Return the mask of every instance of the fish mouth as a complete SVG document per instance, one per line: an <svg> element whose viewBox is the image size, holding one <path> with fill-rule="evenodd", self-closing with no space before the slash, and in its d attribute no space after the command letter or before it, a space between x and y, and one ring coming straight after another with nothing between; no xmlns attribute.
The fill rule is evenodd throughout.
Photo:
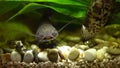
<svg viewBox="0 0 120 68"><path fill-rule="evenodd" d="M51 36L47 36L42 39L44 40L49 40L54 38Z"/></svg>
<svg viewBox="0 0 120 68"><path fill-rule="evenodd" d="M51 36L46 36L40 41L45 42L47 42L55 39L55 37Z"/></svg>
<svg viewBox="0 0 120 68"><path fill-rule="evenodd" d="M55 39L57 37L53 36L49 36L51 35L47 36L40 36L42 37L36 36L37 41L38 39L39 41L40 42L48 42Z"/></svg>

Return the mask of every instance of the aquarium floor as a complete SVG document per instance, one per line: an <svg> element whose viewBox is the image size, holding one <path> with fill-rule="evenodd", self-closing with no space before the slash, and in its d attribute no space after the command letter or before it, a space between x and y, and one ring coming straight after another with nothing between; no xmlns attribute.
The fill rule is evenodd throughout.
<svg viewBox="0 0 120 68"><path fill-rule="evenodd" d="M72 62L61 62L53 63L49 61L48 62L44 62L34 63L36 62L30 63L18 62L14 62L8 61L10 62L5 62L1 60L0 64L0 68L120 68L120 61L117 56L117 59L115 56L114 58L108 61L109 62L98 61L94 62L96 61L90 61L92 62L88 61L90 62L86 61Z"/></svg>

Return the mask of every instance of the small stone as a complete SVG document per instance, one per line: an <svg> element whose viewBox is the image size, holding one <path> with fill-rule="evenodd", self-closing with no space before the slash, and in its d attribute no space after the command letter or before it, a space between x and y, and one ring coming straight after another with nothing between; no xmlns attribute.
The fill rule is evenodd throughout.
<svg viewBox="0 0 120 68"><path fill-rule="evenodd" d="M11 60L15 62L20 62L21 61L21 57L20 53L16 52L18 51L13 50L11 53Z"/></svg>
<svg viewBox="0 0 120 68"><path fill-rule="evenodd" d="M40 66L40 68L54 68L54 65L50 62L44 62L46 63L41 63Z"/></svg>
<svg viewBox="0 0 120 68"><path fill-rule="evenodd" d="M15 45L16 43L15 47L17 51L21 53L22 52L26 49L23 44L22 41L15 41Z"/></svg>
<svg viewBox="0 0 120 68"><path fill-rule="evenodd" d="M70 46L59 46L61 47L57 47L57 48L61 53L64 57L66 59L68 59L68 56L70 52L71 48Z"/></svg>
<svg viewBox="0 0 120 68"><path fill-rule="evenodd" d="M91 48L91 49L86 50L84 53L84 59L88 61L94 61L96 58L96 49Z"/></svg>
<svg viewBox="0 0 120 68"><path fill-rule="evenodd" d="M7 54L2 54L1 58L2 60L2 62L3 64L11 61L10 53L5 53Z"/></svg>
<svg viewBox="0 0 120 68"><path fill-rule="evenodd" d="M105 58L105 54L108 48L109 47L104 47L101 49L97 50L96 55L97 55L97 59L101 61Z"/></svg>
<svg viewBox="0 0 120 68"><path fill-rule="evenodd" d="M41 50L37 45L33 44L32 43L31 48L33 51L34 58L34 62L38 63L39 61L38 55Z"/></svg>
<svg viewBox="0 0 120 68"><path fill-rule="evenodd" d="M80 49L78 49L80 54L78 59L76 60L82 60L84 57L84 51Z"/></svg>
<svg viewBox="0 0 120 68"><path fill-rule="evenodd" d="M80 49L85 50L89 48L87 45L82 45L76 44L75 47Z"/></svg>
<svg viewBox="0 0 120 68"><path fill-rule="evenodd" d="M118 47L119 48L115 47L109 47L109 49L107 51L108 53L117 55L120 54L120 48Z"/></svg>
<svg viewBox="0 0 120 68"><path fill-rule="evenodd" d="M48 52L47 56L50 61L54 62L58 62L58 51L54 49L49 49Z"/></svg>
<svg viewBox="0 0 120 68"><path fill-rule="evenodd" d="M42 51L44 52L39 52L38 56L39 60L44 62L49 60L47 56L47 51Z"/></svg>
<svg viewBox="0 0 120 68"><path fill-rule="evenodd" d="M31 46L32 50L38 50L40 52L41 51L39 47L37 45L33 44Z"/></svg>
<svg viewBox="0 0 120 68"><path fill-rule="evenodd" d="M70 50L69 56L68 54L68 59L73 60L71 61L75 61L78 57L79 59L79 56L80 54L78 49L74 47Z"/></svg>
<svg viewBox="0 0 120 68"><path fill-rule="evenodd" d="M32 50L27 50L29 51L26 51L23 58L23 62L29 63L33 61L34 57L33 52Z"/></svg>

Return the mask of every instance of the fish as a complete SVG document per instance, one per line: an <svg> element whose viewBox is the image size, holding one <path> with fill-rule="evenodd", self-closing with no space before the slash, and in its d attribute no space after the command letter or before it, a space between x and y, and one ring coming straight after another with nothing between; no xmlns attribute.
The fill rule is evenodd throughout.
<svg viewBox="0 0 120 68"><path fill-rule="evenodd" d="M39 39L39 42L48 42L56 39L61 31L66 27L73 22L75 21L73 20L69 22L63 26L58 30L49 22L51 21L46 21L42 22L42 23L39 27L36 32L36 35L35 36L38 41Z"/></svg>
<svg viewBox="0 0 120 68"><path fill-rule="evenodd" d="M55 27L51 24L47 22L45 22L41 25L40 25L36 33L36 39L40 41L41 42L46 42L56 39L56 38L59 34Z"/></svg>
<svg viewBox="0 0 120 68"><path fill-rule="evenodd" d="M81 39L83 42L93 39L97 34L98 33L99 33L104 26L105 26L109 19L111 15L113 7L114 3L113 5L114 1L115 0L91 0L91 3L88 9L86 17L83 24L82 25L80 33L81 31Z"/></svg>

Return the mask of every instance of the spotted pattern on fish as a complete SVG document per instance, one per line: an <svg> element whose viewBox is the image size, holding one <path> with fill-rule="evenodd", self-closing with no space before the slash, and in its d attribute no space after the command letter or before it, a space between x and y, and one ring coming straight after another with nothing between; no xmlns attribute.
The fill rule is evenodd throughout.
<svg viewBox="0 0 120 68"><path fill-rule="evenodd" d="M113 1L115 0L91 0L91 4L88 10L87 15L87 16L83 25L82 24L81 33L81 38L82 36L81 40L84 41L86 41L91 39L95 37L96 33L98 33L101 29L102 28L104 27L108 20L110 16L111 12L113 8Z"/></svg>
<svg viewBox="0 0 120 68"><path fill-rule="evenodd" d="M36 33L36 39L40 41L41 42L45 42L56 39L57 35L58 37L58 31L55 29L56 28L49 23L45 22L40 26L39 27Z"/></svg>

